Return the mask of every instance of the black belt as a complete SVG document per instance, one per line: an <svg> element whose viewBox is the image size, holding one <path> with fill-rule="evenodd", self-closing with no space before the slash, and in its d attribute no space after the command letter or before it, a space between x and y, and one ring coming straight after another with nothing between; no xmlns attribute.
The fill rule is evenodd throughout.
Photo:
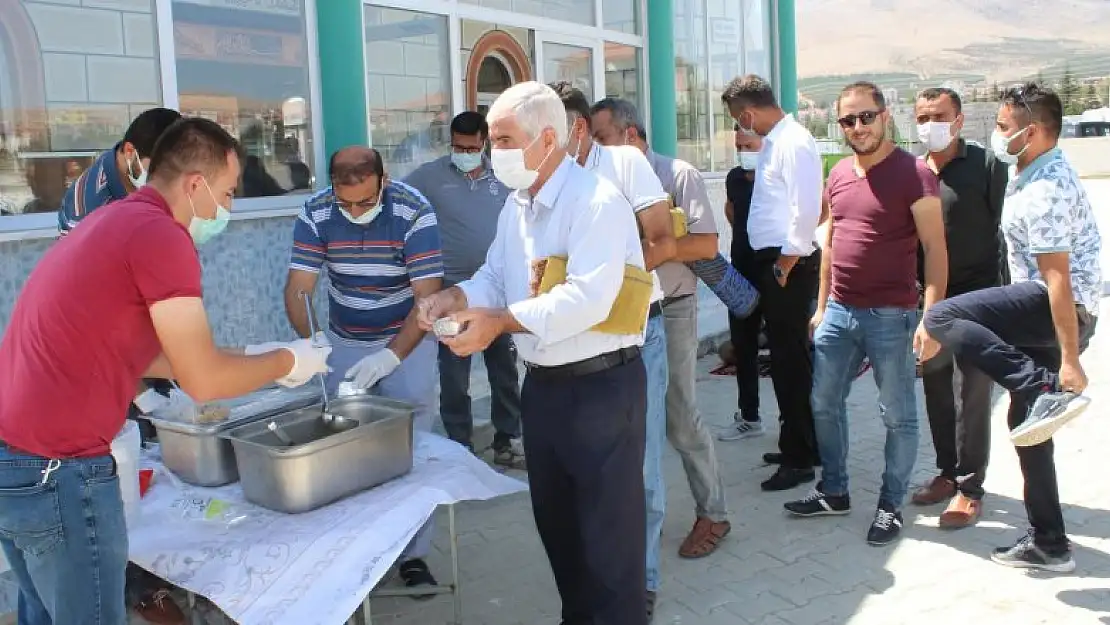
<svg viewBox="0 0 1110 625"><path fill-rule="evenodd" d="M649 305L648 317L649 319L654 318L662 314L663 307L662 303L657 301Z"/></svg>
<svg viewBox="0 0 1110 625"><path fill-rule="evenodd" d="M640 347L627 347L605 353L583 360L567 364L550 366L543 366L526 363L528 374L543 379L578 377L601 372L622 365L634 362L640 358L641 352Z"/></svg>

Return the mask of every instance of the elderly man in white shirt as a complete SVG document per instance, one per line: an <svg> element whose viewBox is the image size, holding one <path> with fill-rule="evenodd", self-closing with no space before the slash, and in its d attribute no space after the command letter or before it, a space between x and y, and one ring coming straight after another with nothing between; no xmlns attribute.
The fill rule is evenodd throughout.
<svg viewBox="0 0 1110 625"><path fill-rule="evenodd" d="M778 106L771 85L760 76L750 75L732 80L721 96L741 133L762 136L750 211L746 226L753 253L747 258L733 259L740 272L759 289L761 296L759 310L764 318L771 355L771 375L780 412L779 455L769 455L769 459L780 461L778 471L761 485L765 491L786 490L816 479L813 467L819 464L810 399L813 382L813 364L809 341L809 324L813 301L817 291L820 263L814 236L821 214L822 162L811 133ZM762 433L762 423L736 417L736 439ZM746 331L758 332L759 323L748 323Z"/></svg>
<svg viewBox="0 0 1110 625"><path fill-rule="evenodd" d="M566 111L553 89L535 82L522 82L505 91L488 111L494 174L516 192L507 200L485 263L472 278L419 302L418 320L426 330L446 316L460 323L460 334L440 339L460 357L482 351L500 334L511 333L527 371L522 390L522 418L534 517L563 602L563 622L647 625L644 603L645 555L645 505L642 473L645 441L646 375L640 352L643 334L606 334L591 329L609 316L624 281L625 265L644 268L643 254L631 205L612 184L573 163L566 155L567 127ZM532 262L554 256L567 257L567 280L545 293L532 296Z"/></svg>

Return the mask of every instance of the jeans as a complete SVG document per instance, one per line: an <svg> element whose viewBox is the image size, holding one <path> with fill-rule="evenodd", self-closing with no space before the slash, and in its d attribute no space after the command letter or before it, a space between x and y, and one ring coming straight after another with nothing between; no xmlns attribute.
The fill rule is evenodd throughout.
<svg viewBox="0 0 1110 625"><path fill-rule="evenodd" d="M498 439L520 438L520 389L515 350L512 345L511 336L506 334L498 337L482 353L491 392L491 418ZM469 392L471 367L471 357L459 357L444 345L439 344L440 413L445 430L451 439L470 446L473 428L472 404Z"/></svg>
<svg viewBox="0 0 1110 625"><path fill-rule="evenodd" d="M125 625L127 621L125 602L125 571L128 560L128 540L122 499L114 459L110 456L62 460L61 465L43 480L49 460L0 445L0 545L19 584L18 621L19 625Z"/></svg>
<svg viewBox="0 0 1110 625"><path fill-rule="evenodd" d="M983 488L990 450L990 424L993 382L988 376L965 360L955 360L947 349L925 363L922 376L927 414L936 456L936 463L941 475L956 482L961 493L972 499L981 499L985 493Z"/></svg>
<svg viewBox="0 0 1110 625"><path fill-rule="evenodd" d="M952 353L977 367L1010 392L1011 400L1007 425L1012 429L1024 421L1033 402L1043 389L1057 389L1061 355L1052 316L1047 289L1038 283L1023 282L972 292L940 302L930 309L924 319L925 327L931 336ZM1054 447L1051 439L1038 445L1016 448L1025 485L1024 494L1025 506L1037 546L1051 554L1058 554L1068 549L1053 456ZM1080 352L1085 350L1094 331L1096 319L1077 308Z"/></svg>
<svg viewBox="0 0 1110 625"><path fill-rule="evenodd" d="M648 319L642 351L643 364L646 370L647 395L646 407L645 448L643 467L643 475L646 512L646 590L657 591L660 583L659 562L661 531L665 515L666 489L661 463L667 425L666 408L666 398L668 379L667 339L662 315Z"/></svg>
<svg viewBox="0 0 1110 625"><path fill-rule="evenodd" d="M918 310L892 307L856 308L829 300L822 320L814 335L815 351L814 387L812 401L818 447L822 463L822 492L832 495L843 495L848 493L848 428L846 402L854 378L864 357L869 358L879 393L879 412L887 431L884 456L885 464L879 500L899 510L904 502L917 454L919 432L915 398L916 360L912 351L912 339L918 320Z"/></svg>
<svg viewBox="0 0 1110 625"><path fill-rule="evenodd" d="M680 456L695 503L697 516L706 517L716 523L728 519L723 482L715 452L714 439L698 413L696 401L696 375L698 340L697 331L697 295L691 295L664 301L663 314L666 334L668 377L666 396L666 426L667 438Z"/></svg>

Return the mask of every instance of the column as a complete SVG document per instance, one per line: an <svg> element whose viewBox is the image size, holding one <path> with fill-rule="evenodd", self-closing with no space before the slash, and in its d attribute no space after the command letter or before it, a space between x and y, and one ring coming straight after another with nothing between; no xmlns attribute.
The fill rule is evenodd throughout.
<svg viewBox="0 0 1110 625"><path fill-rule="evenodd" d="M797 113L798 103L796 25L795 0L779 0L777 7L776 33L779 58L775 60L778 69L779 89L782 108L788 112Z"/></svg>
<svg viewBox="0 0 1110 625"><path fill-rule="evenodd" d="M647 2L647 14L648 78L650 82L650 98L651 126L649 139L653 150L661 154L675 156L677 147L677 120L673 13L673 0L651 0Z"/></svg>
<svg viewBox="0 0 1110 625"><path fill-rule="evenodd" d="M325 153L327 158L339 148L349 145L368 145L369 140L367 107L365 87L366 80L362 20L363 3L359 0L317 0L317 39L319 58ZM318 179L325 178L324 166L320 163Z"/></svg>

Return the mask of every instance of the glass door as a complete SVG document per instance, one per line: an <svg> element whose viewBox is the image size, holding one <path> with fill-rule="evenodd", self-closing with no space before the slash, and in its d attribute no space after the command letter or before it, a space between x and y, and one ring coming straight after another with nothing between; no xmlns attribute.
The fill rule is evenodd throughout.
<svg viewBox="0 0 1110 625"><path fill-rule="evenodd" d="M599 43L588 40L537 32L535 37L536 45L536 66L540 81L547 84L566 80L582 91L591 103L604 97L603 80L604 67Z"/></svg>

